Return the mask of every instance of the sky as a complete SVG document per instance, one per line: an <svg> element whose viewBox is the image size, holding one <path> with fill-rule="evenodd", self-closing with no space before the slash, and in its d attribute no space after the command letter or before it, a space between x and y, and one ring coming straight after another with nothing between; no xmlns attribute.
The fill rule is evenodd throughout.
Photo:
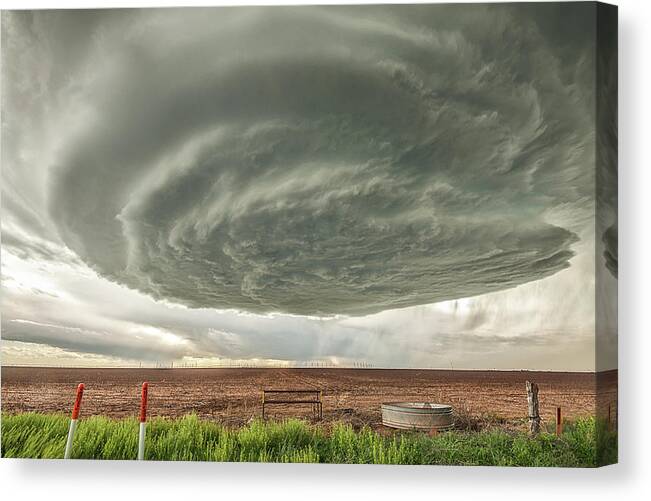
<svg viewBox="0 0 651 501"><path fill-rule="evenodd" d="M312 365L492 369L598 370L616 367L616 277L617 273L616 156L607 122L597 135L595 123L617 112L602 105L617 87L604 79L604 96L596 95L595 6L588 4L295 7L2 12L2 364L102 366L176 364Z"/></svg>

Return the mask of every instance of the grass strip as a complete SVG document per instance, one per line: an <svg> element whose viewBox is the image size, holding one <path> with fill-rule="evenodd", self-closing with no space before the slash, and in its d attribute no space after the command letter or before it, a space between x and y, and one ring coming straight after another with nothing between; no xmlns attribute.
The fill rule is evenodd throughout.
<svg viewBox="0 0 651 501"><path fill-rule="evenodd" d="M431 436L415 432L400 432L386 437L366 428L357 431L347 424L334 424L329 430L295 419L278 422L255 421L245 427L233 429L189 415L178 419L155 418L148 422L145 458L149 460L186 461L329 463L467 465L593 467L617 462L617 436L594 418L579 419L566 425L561 438L545 432L532 439L525 434L494 430L471 432L454 431ZM1 425L1 455L6 458L63 458L69 419L67 415L26 413L13 415L3 413ZM80 459L134 460L137 455L138 419L113 419L95 416L80 420L75 437L72 458Z"/></svg>

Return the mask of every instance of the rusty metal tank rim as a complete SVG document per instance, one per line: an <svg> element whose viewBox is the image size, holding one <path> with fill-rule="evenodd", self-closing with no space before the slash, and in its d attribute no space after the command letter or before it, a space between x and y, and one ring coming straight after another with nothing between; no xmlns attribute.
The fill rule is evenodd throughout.
<svg viewBox="0 0 651 501"><path fill-rule="evenodd" d="M383 408L384 407L395 407L401 410L409 410L422 411L443 413L452 411L451 405L426 402L386 402L381 404Z"/></svg>

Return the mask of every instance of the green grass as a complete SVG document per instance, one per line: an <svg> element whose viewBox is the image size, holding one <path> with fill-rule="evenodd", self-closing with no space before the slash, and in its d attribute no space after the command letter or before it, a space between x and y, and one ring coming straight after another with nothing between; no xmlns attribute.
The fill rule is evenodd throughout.
<svg viewBox="0 0 651 501"><path fill-rule="evenodd" d="M420 433L404 432L385 437L367 428L357 431L348 425L336 424L329 430L297 420L290 420L279 423L256 421L243 428L231 429L190 415L180 419L155 418L148 423L145 455L148 460L288 462L469 465L590 467L617 462L617 436L591 417L567 424L561 439L545 432L534 439L523 434L495 430L476 432L450 432L431 437ZM37 458L63 458L69 417L61 415L28 413L2 416L1 457ZM90 417L79 421L73 449L73 459L133 459L137 456L138 422L134 419L115 420L102 417Z"/></svg>

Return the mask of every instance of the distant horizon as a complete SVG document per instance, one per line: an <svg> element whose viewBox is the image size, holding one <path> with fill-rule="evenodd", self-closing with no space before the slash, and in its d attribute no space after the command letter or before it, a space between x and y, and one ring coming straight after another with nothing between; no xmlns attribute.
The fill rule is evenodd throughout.
<svg viewBox="0 0 651 501"><path fill-rule="evenodd" d="M67 366L45 365L19 365L3 364L1 368L50 369L87 369L92 370L96 369L117 370L159 370L164 371L168 370L221 369L258 369L291 370L295 369L304 370L320 369L337 370L355 370L408 371L429 371L452 372L522 372L541 373L596 374L610 372L618 372L618 368L595 371L585 370L519 369L472 369L456 368L452 369L448 368L420 367L363 367L341 366L325 366L321 367L303 366L248 366L244 365L222 366L200 366L190 367L182 366L178 367L124 366Z"/></svg>

